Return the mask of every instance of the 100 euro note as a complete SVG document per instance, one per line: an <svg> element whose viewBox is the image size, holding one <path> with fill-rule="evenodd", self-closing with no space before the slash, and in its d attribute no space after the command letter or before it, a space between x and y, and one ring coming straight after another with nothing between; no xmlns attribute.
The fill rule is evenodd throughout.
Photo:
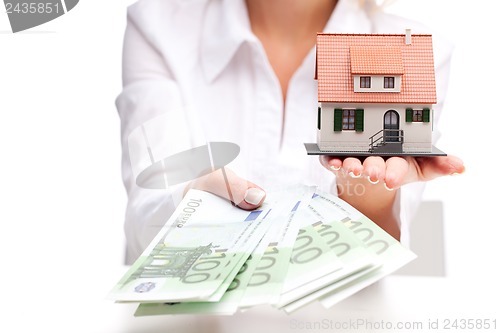
<svg viewBox="0 0 500 333"><path fill-rule="evenodd" d="M265 235L251 254L242 266L230 285L225 292L219 302L189 302L167 303L141 303L134 314L136 316L166 315L167 314L198 314L231 315L237 312L242 306L241 300L246 293L247 287L260 260L269 245L270 233L272 233L272 225L267 235Z"/></svg>
<svg viewBox="0 0 500 333"><path fill-rule="evenodd" d="M281 294L285 294L294 290L305 286L326 275L341 269L343 264L336 254L331 248L327 241L318 231L316 227L318 220L303 210L296 214L297 218L300 222L301 226L293 246L287 273L284 278ZM278 305L283 302L280 295Z"/></svg>
<svg viewBox="0 0 500 333"><path fill-rule="evenodd" d="M287 191L269 193L266 200L266 204L272 212L273 218L267 218L265 222L268 226L269 231L256 247L255 245L259 240L251 244L251 248L243 259L245 261L241 266L236 274L228 276L222 285L227 284L225 287L220 287L209 299L198 301L194 301L188 300L184 302L168 303L142 303L138 308L135 315L138 316L164 314L195 313L220 314L226 315L234 313L238 308L239 303L245 291L246 286L258 261L265 250L273 235L269 229L274 227L274 229L279 230L283 228L282 224L286 217L285 212L296 205L296 200L302 198L310 197L315 188L304 186L298 186ZM226 204L229 209L229 215L233 212L237 215L243 216L239 224L245 224L245 215L241 215L244 211ZM221 200L215 197L209 197L210 200ZM220 297L213 297L222 291ZM217 210L217 205L212 208ZM207 204L212 203L207 200ZM232 232L229 228L227 231ZM304 193L308 193L306 197ZM217 302L214 301L220 298Z"/></svg>
<svg viewBox="0 0 500 333"><path fill-rule="evenodd" d="M366 246L377 254L380 267L371 270L362 274L355 275L343 284L328 286L316 293L315 298L319 297L322 305L328 308L388 275L415 259L416 255L387 233L375 223L344 201L337 197L327 193L319 193L313 200L320 215L327 215L327 212L333 210L342 210L347 214L347 218L342 221L345 227L351 230Z"/></svg>
<svg viewBox="0 0 500 333"><path fill-rule="evenodd" d="M190 190L166 224L140 257L111 291L108 297L116 301L157 302L172 302L209 300L216 301L213 296L225 282L229 284L253 249L263 236L270 224L262 222L271 216L271 208L265 202L259 210L249 212L237 209L228 204L227 201L207 192Z"/></svg>
<svg viewBox="0 0 500 333"><path fill-rule="evenodd" d="M284 307L285 311L289 312L293 307L288 305L292 303L299 304L305 304L307 303L297 301L317 290L341 280L358 272L366 270L372 267L378 263L377 255L369 249L354 235L352 231L345 227L340 221L345 219L346 215L341 210L332 210L326 211L324 215L320 215L316 209L315 200L312 200L308 208L303 214L313 222L311 225L316 233L328 246L329 252L334 254L341 263L341 268L319 277L314 280L310 280L308 283L295 288L290 288L282 293L278 307Z"/></svg>
<svg viewBox="0 0 500 333"><path fill-rule="evenodd" d="M225 292L219 302L189 302L167 303L141 303L135 313L135 316L164 315L167 314L198 314L196 313L223 315L229 315L233 314L240 308L241 300L246 291L246 288L258 264L268 245L271 235L273 227L277 222L273 220L267 234L261 240L242 266L230 285Z"/></svg>
<svg viewBox="0 0 500 333"><path fill-rule="evenodd" d="M165 303L141 303L138 307L134 315L139 316L165 315L170 314L198 314L227 315L231 315L237 312L241 297L243 296L244 291L244 287L250 278L251 272L249 269L249 264L254 256L255 250L247 259L238 272L222 297L219 302L187 302Z"/></svg>
<svg viewBox="0 0 500 333"><path fill-rule="evenodd" d="M350 230L341 222L348 219L346 212L336 209L322 209L317 200L312 200L307 211L311 218L317 220L314 224L315 230L324 238L343 264L341 269L337 270L299 288L294 289L282 294L279 306L286 312L289 313L317 299L320 296L314 295L318 290L335 285L341 285L346 283L355 276L366 274L380 265L379 259L375 252L370 249Z"/></svg>
<svg viewBox="0 0 500 333"><path fill-rule="evenodd" d="M246 286L245 292L240 302L240 308L245 308L261 304L273 304L277 302L279 298L285 277L287 273L293 246L298 233L299 227L296 217L296 212L302 205L307 205L314 192L312 191L307 191L291 210L289 214L273 225L269 231L268 237L264 238L264 249L263 253L259 255L253 263L254 267L253 272Z"/></svg>
<svg viewBox="0 0 500 333"><path fill-rule="evenodd" d="M280 307L289 313L306 304L319 298L325 306L332 305L372 283L412 260L415 256L375 224L342 200L329 194L318 192L308 204L296 206L297 201L307 202L310 198L303 187L284 194L269 193L265 203L259 210L252 212L243 211L230 205L226 201L208 193L197 191L188 194L157 237L112 291L111 298L120 301L139 301L152 304L141 304L135 315L192 313L233 314L236 310L263 303L269 303ZM178 257L192 256L192 251L172 256L172 248L154 252L158 245L176 245L176 251L181 247L200 249L207 241L212 247L212 251L204 253L191 261L187 268ZM178 271L184 266L182 276L173 277L174 269ZM184 234L171 232L183 229ZM152 280L143 279L160 278L158 283ZM146 295L155 289L157 294ZM259 286L259 281L266 281Z"/></svg>

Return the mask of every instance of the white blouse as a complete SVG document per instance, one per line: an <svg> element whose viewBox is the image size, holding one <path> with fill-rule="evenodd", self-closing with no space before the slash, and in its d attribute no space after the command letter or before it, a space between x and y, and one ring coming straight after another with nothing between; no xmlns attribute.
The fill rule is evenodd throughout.
<svg viewBox="0 0 500 333"><path fill-rule="evenodd" d="M170 186L166 189L145 189L136 184L136 176L154 162L179 152L215 141L235 142L241 148L238 157L227 166L239 175L257 184L267 191L298 183L318 185L320 189L336 193L335 176L319 164L318 157L307 156L303 143L316 141L317 85L314 79L315 49L311 50L289 83L286 100L284 104L279 82L268 61L263 47L251 30L244 0L141 0L129 7L123 57L123 90L116 101L122 127L121 131L123 152L122 173L128 196L125 226L128 263L138 257L167 220L181 199L184 184ZM380 12L369 13L354 0L340 0L324 30L328 32L371 33L404 33L404 28L411 28L414 33L432 33L417 23ZM439 116L446 88L452 46L434 33L433 38L439 104L434 109ZM399 209L403 241L407 240L407 224L420 199L423 184L410 184L401 188Z"/></svg>

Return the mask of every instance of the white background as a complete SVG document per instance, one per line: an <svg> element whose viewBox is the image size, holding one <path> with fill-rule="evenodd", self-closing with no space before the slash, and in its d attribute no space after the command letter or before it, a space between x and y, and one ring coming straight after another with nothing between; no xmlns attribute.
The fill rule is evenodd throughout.
<svg viewBox="0 0 500 333"><path fill-rule="evenodd" d="M120 175L119 121L113 101L121 89L121 49L127 6L132 0L83 0L64 17L22 33L12 34L3 7L0 13L0 295L2 304L0 332L52 331L104 332L96 322L108 321L109 328L119 318L106 311L104 297L120 276L124 245L122 226L126 199ZM499 177L495 168L500 141L497 81L500 77L498 62L500 2L493 0L400 0L387 9L420 21L442 32L456 44L449 94L441 122L442 138L438 147L465 160L467 174L433 181L427 188L426 198L444 201L448 280L458 287L444 296L432 295L442 303L459 304L465 317L473 313L481 315L481 309L499 309L498 260L500 233L498 209Z"/></svg>

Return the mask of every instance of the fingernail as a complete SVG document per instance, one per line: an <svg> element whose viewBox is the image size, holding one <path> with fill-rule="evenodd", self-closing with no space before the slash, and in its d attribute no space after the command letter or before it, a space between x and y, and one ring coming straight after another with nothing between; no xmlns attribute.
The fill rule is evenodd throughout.
<svg viewBox="0 0 500 333"><path fill-rule="evenodd" d="M389 188L386 183L384 183L384 187L389 191L393 191L394 189L393 188Z"/></svg>
<svg viewBox="0 0 500 333"><path fill-rule="evenodd" d="M460 158L456 157L452 157L451 159L450 157L450 162L451 166L457 171L455 171L450 174L454 176L462 174L465 170L464 163Z"/></svg>
<svg viewBox="0 0 500 333"><path fill-rule="evenodd" d="M457 176L461 175L465 172L465 168L463 168L460 172L458 171L452 173L451 176Z"/></svg>
<svg viewBox="0 0 500 333"><path fill-rule="evenodd" d="M351 176L353 178L359 178L361 175L361 173L357 175L353 173L355 172L352 171L350 173L349 171L349 176Z"/></svg>
<svg viewBox="0 0 500 333"><path fill-rule="evenodd" d="M244 201L248 203L248 204L255 205L259 204L264 197L266 193L262 190L257 188L250 188L246 190L244 197Z"/></svg>
<svg viewBox="0 0 500 333"><path fill-rule="evenodd" d="M334 171L336 171L340 170L340 167L337 167L333 165L329 167L331 168L330 169Z"/></svg>
<svg viewBox="0 0 500 333"><path fill-rule="evenodd" d="M377 179L374 181L372 181L370 176L367 176L367 180L372 184L375 185L379 183L379 179Z"/></svg>

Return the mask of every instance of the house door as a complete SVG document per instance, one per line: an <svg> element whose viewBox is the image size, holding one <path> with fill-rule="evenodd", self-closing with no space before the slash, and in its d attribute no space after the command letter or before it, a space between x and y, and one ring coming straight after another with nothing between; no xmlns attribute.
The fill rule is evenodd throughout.
<svg viewBox="0 0 500 333"><path fill-rule="evenodd" d="M392 110L390 110L385 113L384 118L384 130L388 130L390 131L385 131L385 141L390 142L398 142L399 140L399 127L399 115L396 111Z"/></svg>

